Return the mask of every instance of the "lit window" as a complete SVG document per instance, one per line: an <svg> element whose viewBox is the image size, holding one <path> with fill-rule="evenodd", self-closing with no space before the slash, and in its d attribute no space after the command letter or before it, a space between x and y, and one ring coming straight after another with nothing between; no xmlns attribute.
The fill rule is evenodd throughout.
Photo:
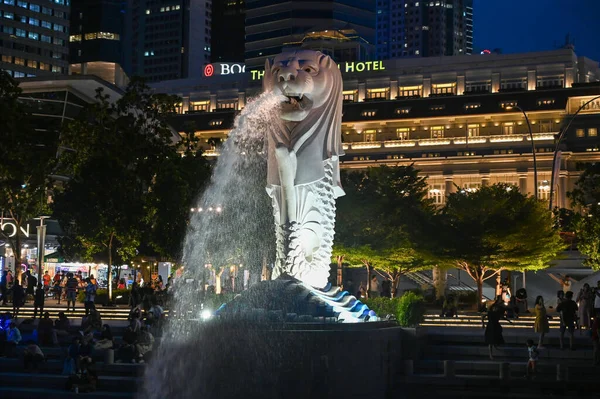
<svg viewBox="0 0 600 399"><path fill-rule="evenodd" d="M420 97L421 95L422 90L422 86L406 86L404 87L399 87L399 97Z"/></svg>
<svg viewBox="0 0 600 399"><path fill-rule="evenodd" d="M14 14L9 12L4 12L4 17L8 19L14 19Z"/></svg>
<svg viewBox="0 0 600 399"><path fill-rule="evenodd" d="M365 111L364 111L360 114L364 117L373 117L375 116L377 111L375 110L367 110Z"/></svg>
<svg viewBox="0 0 600 399"><path fill-rule="evenodd" d="M40 21L38 19L34 18L29 18L29 24L31 25L38 26L40 25Z"/></svg>
<svg viewBox="0 0 600 399"><path fill-rule="evenodd" d="M387 99L388 97L389 88L379 88L375 89L368 89L367 92L367 98L370 99Z"/></svg>
<svg viewBox="0 0 600 399"><path fill-rule="evenodd" d="M38 66L38 62L33 60L28 60L27 62L27 66L33 68L37 68Z"/></svg>
<svg viewBox="0 0 600 399"><path fill-rule="evenodd" d="M35 12L39 12L40 10L40 6L35 4L30 4L30 10L31 10Z"/></svg>
<svg viewBox="0 0 600 399"><path fill-rule="evenodd" d="M85 34L85 40L106 39L109 40L120 40L120 35L115 33L103 32L96 32L92 33L89 33Z"/></svg>
<svg viewBox="0 0 600 399"><path fill-rule="evenodd" d="M26 37L26 31L22 29L16 29L16 35L19 37Z"/></svg>
<svg viewBox="0 0 600 399"><path fill-rule="evenodd" d="M51 43L52 41L52 40L51 36L43 35L41 35L41 40L42 42Z"/></svg>
<svg viewBox="0 0 600 399"><path fill-rule="evenodd" d="M552 98L548 98L546 99L541 99L537 101L538 106L542 106L551 105L555 103L555 100Z"/></svg>
<svg viewBox="0 0 600 399"><path fill-rule="evenodd" d="M343 91L343 101L350 102L354 102L356 98L357 91L355 90L350 90L346 91Z"/></svg>
<svg viewBox="0 0 600 399"><path fill-rule="evenodd" d="M465 104L464 108L467 110L471 110L475 109L480 108L481 104L479 103L471 103L469 104Z"/></svg>
<svg viewBox="0 0 600 399"><path fill-rule="evenodd" d="M17 6L24 8L28 8L28 6L27 2L23 1L17 1Z"/></svg>
<svg viewBox="0 0 600 399"><path fill-rule="evenodd" d="M410 113L411 107L406 107L402 108L397 108L395 111L396 114L401 115L405 115Z"/></svg>
<svg viewBox="0 0 600 399"><path fill-rule="evenodd" d="M34 32L28 32L28 38L34 40L39 40L39 34Z"/></svg>
<svg viewBox="0 0 600 399"><path fill-rule="evenodd" d="M585 133L584 129L576 129L576 137L585 137Z"/></svg>
<svg viewBox="0 0 600 399"><path fill-rule="evenodd" d="M25 59L19 57L15 57L14 62L14 64L19 65L20 65L24 66L25 64Z"/></svg>
<svg viewBox="0 0 600 399"><path fill-rule="evenodd" d="M428 193L427 198L432 199L435 205L443 205L445 202L445 188L443 184L433 184L428 191Z"/></svg>
<svg viewBox="0 0 600 399"><path fill-rule="evenodd" d="M508 123L504 123L502 127L502 131L503 135L510 135L514 134L514 123L512 122L506 122Z"/></svg>
<svg viewBox="0 0 600 399"><path fill-rule="evenodd" d="M430 110L433 111L438 111L446 109L444 104L439 104L441 105L434 105L430 106Z"/></svg>
<svg viewBox="0 0 600 399"><path fill-rule="evenodd" d="M409 135L410 129L408 128L396 128L396 138L399 140L405 140L409 139Z"/></svg>
<svg viewBox="0 0 600 399"><path fill-rule="evenodd" d="M431 138L442 138L444 137L445 127L446 126L432 126L431 129Z"/></svg>
<svg viewBox="0 0 600 399"><path fill-rule="evenodd" d="M151 14L151 10L149 9L146 10L146 15L147 15Z"/></svg>
<svg viewBox="0 0 600 399"><path fill-rule="evenodd" d="M45 28L50 29L52 28L52 24L50 22L46 21L42 21L41 24L41 26Z"/></svg>
<svg viewBox="0 0 600 399"><path fill-rule="evenodd" d="M588 137L596 137L597 135L597 128L593 127L595 128L588 128Z"/></svg>
<svg viewBox="0 0 600 399"><path fill-rule="evenodd" d="M469 124L467 127L468 137L476 137L480 135L480 125L478 124Z"/></svg>
<svg viewBox="0 0 600 399"><path fill-rule="evenodd" d="M504 109L511 109L517 106L517 101L504 101L500 103L500 107Z"/></svg>
<svg viewBox="0 0 600 399"><path fill-rule="evenodd" d="M223 120L213 120L209 122L209 125L212 126L221 126L223 122Z"/></svg>
<svg viewBox="0 0 600 399"><path fill-rule="evenodd" d="M2 55L2 59L1 57L2 62L8 63L12 63L12 56L6 55Z"/></svg>
<svg viewBox="0 0 600 399"><path fill-rule="evenodd" d="M374 129L369 129L364 131L364 137L363 141L368 142L374 142L376 137L376 130Z"/></svg>
<svg viewBox="0 0 600 399"><path fill-rule="evenodd" d="M64 30L64 26L63 26L59 24L55 24L54 23L53 28L55 31L63 32Z"/></svg>
<svg viewBox="0 0 600 399"><path fill-rule="evenodd" d="M72 35L69 37L69 41L72 42L81 42L82 40L82 35L78 34L79 35Z"/></svg>

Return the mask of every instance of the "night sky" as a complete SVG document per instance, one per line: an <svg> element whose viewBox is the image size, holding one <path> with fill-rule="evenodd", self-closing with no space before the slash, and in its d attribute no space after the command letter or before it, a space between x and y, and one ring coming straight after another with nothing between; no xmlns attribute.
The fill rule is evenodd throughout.
<svg viewBox="0 0 600 399"><path fill-rule="evenodd" d="M499 48L505 53L512 53L551 50L564 44L566 34L571 33L571 40L575 45L575 52L580 56L584 56L600 62L600 0L474 0L474 51Z"/></svg>

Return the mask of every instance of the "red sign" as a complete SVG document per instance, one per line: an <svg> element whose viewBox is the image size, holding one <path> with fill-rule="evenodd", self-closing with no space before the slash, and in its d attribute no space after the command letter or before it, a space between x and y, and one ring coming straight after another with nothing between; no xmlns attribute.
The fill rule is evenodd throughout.
<svg viewBox="0 0 600 399"><path fill-rule="evenodd" d="M207 77L211 77L214 73L214 68L212 64L209 64L204 67L204 76Z"/></svg>

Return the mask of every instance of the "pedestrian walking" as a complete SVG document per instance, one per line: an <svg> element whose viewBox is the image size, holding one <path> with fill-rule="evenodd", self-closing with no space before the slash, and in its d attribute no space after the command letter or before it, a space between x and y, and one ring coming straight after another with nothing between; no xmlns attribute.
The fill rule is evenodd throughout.
<svg viewBox="0 0 600 399"><path fill-rule="evenodd" d="M591 290L589 284L585 283L580 290L576 300L578 304L578 311L579 327L580 331L589 329L591 326L591 311L593 303L592 299L593 299Z"/></svg>
<svg viewBox="0 0 600 399"><path fill-rule="evenodd" d="M484 336L485 338L485 342L488 346L489 350L489 356L490 360L493 360L493 348L499 349L498 346L504 344L504 341L502 331L502 327L500 324L500 320L505 319L505 310L502 304L502 299L500 295L489 309L486 315L482 318L482 325L485 330ZM487 317L488 322L486 327L484 321ZM512 324L510 320L507 321Z"/></svg>
<svg viewBox="0 0 600 399"><path fill-rule="evenodd" d="M565 300L558 305L556 310L561 314L560 337L560 348L563 349L564 347L563 343L565 330L569 330L570 340L570 349L574 351L574 333L578 307L576 303L572 300L573 296L573 291L568 291L565 295Z"/></svg>
<svg viewBox="0 0 600 399"><path fill-rule="evenodd" d="M67 281L66 285L67 295L67 312L72 305L72 311L75 311L75 303L77 295L78 282L70 271L67 275Z"/></svg>
<svg viewBox="0 0 600 399"><path fill-rule="evenodd" d="M54 297L57 301L57 304L60 305L61 298L62 294L62 287L60 283L60 280L56 280L58 281L54 281L53 291Z"/></svg>
<svg viewBox="0 0 600 399"><path fill-rule="evenodd" d="M26 279L27 283L25 301L30 294L32 298L34 298L34 293L37 286L37 279L36 277L32 275L30 270L26 270Z"/></svg>
<svg viewBox="0 0 600 399"><path fill-rule="evenodd" d="M85 290L85 300L84 304L85 308L85 316L89 315L91 310L95 309L95 298L97 287L93 282L91 278L87 278L86 281L87 284Z"/></svg>
<svg viewBox="0 0 600 399"><path fill-rule="evenodd" d="M44 312L45 292L43 285L39 283L34 295L34 314L33 318L35 319L37 315L37 314L39 308L40 314L40 318L41 318Z"/></svg>
<svg viewBox="0 0 600 399"><path fill-rule="evenodd" d="M549 331L549 325L547 313L542 296L538 296L536 299L534 311L535 313L534 332L539 334L539 339L537 348L542 350L544 337Z"/></svg>
<svg viewBox="0 0 600 399"><path fill-rule="evenodd" d="M13 311L13 318L17 318L20 307L23 306L25 299L25 293L22 287L16 280L11 290L12 291Z"/></svg>
<svg viewBox="0 0 600 399"><path fill-rule="evenodd" d="M2 305L5 306L7 305L8 293L8 284L7 280L8 272L7 270L3 270L0 279L0 294L2 297Z"/></svg>
<svg viewBox="0 0 600 399"><path fill-rule="evenodd" d="M537 370L537 363L539 356L539 352L537 348L534 344L533 340L527 340L528 354L529 360L528 358L527 371L527 378L535 377Z"/></svg>

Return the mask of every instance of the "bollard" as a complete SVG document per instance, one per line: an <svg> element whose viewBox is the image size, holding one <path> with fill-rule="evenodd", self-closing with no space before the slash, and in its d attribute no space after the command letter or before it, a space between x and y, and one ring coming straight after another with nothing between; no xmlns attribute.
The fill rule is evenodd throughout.
<svg viewBox="0 0 600 399"><path fill-rule="evenodd" d="M444 360L444 377L449 378L451 378L455 376L455 365L454 361L448 360Z"/></svg>
<svg viewBox="0 0 600 399"><path fill-rule="evenodd" d="M510 377L510 364L506 362L502 362L504 363L500 363L499 368L499 376L500 380L508 380Z"/></svg>
<svg viewBox="0 0 600 399"><path fill-rule="evenodd" d="M114 350L112 349L107 349L105 350L104 359L104 364L113 364L114 362Z"/></svg>
<svg viewBox="0 0 600 399"><path fill-rule="evenodd" d="M404 367L405 375L408 376L413 376L414 374L414 361L412 360L405 360L404 363Z"/></svg>

